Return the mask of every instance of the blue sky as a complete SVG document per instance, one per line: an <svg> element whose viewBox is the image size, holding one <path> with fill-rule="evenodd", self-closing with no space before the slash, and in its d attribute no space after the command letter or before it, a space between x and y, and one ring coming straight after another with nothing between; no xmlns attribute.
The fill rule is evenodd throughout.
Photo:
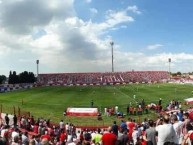
<svg viewBox="0 0 193 145"><path fill-rule="evenodd" d="M184 1L168 0L76 0L8 0L0 0L0 74L8 75L10 70L20 73L26 70L36 73L36 59L40 60L39 69L40 73L84 72L107 72L111 71L111 49L110 42L114 40L114 65L115 71L148 70L159 70L168 71L168 58L171 58L171 72L193 72L193 32L193 8L192 10L193 1L189 0Z"/></svg>

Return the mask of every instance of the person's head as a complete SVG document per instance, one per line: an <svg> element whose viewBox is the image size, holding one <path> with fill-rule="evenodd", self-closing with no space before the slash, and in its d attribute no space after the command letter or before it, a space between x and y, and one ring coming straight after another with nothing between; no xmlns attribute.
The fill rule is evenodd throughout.
<svg viewBox="0 0 193 145"><path fill-rule="evenodd" d="M183 118L185 119L188 119L189 117L189 113L187 112L183 114Z"/></svg>
<svg viewBox="0 0 193 145"><path fill-rule="evenodd" d="M116 124L116 121L114 121L113 124Z"/></svg>
<svg viewBox="0 0 193 145"><path fill-rule="evenodd" d="M173 114L172 116L171 114L171 123L176 123L174 122L178 121L177 115Z"/></svg>
<svg viewBox="0 0 193 145"><path fill-rule="evenodd" d="M40 139L40 135L36 135L35 138L36 141L39 141Z"/></svg>
<svg viewBox="0 0 193 145"><path fill-rule="evenodd" d="M132 117L131 119L129 116L128 121L132 122Z"/></svg>
<svg viewBox="0 0 193 145"><path fill-rule="evenodd" d="M19 137L17 136L14 137L14 142L17 143L19 142Z"/></svg>
<svg viewBox="0 0 193 145"><path fill-rule="evenodd" d="M97 131L100 135L101 132L101 129L99 128L98 127Z"/></svg>
<svg viewBox="0 0 193 145"><path fill-rule="evenodd" d="M154 124L153 120L149 120L148 123L151 128L152 126L153 128Z"/></svg>
<svg viewBox="0 0 193 145"><path fill-rule="evenodd" d="M163 116L163 122L167 124L168 124L170 120L170 118L168 114L167 114Z"/></svg>
<svg viewBox="0 0 193 145"><path fill-rule="evenodd" d="M31 139L29 141L29 145L35 145L35 140Z"/></svg>
<svg viewBox="0 0 193 145"><path fill-rule="evenodd" d="M48 139L44 138L41 140L41 145L49 145L49 143Z"/></svg>
<svg viewBox="0 0 193 145"><path fill-rule="evenodd" d="M188 123L186 126L187 131L193 130L193 128L192 124Z"/></svg>
<svg viewBox="0 0 193 145"><path fill-rule="evenodd" d="M111 132L112 131L112 127L110 125L107 130L109 131L107 132Z"/></svg>

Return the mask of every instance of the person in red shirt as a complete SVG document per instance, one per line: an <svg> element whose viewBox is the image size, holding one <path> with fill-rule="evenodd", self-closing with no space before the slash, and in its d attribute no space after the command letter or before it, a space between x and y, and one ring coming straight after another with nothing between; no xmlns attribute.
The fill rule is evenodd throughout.
<svg viewBox="0 0 193 145"><path fill-rule="evenodd" d="M38 134L38 129L39 127L37 122L36 124L35 124L33 129L34 133Z"/></svg>
<svg viewBox="0 0 193 145"><path fill-rule="evenodd" d="M45 134L41 136L41 140L46 139L49 141L51 140L50 134L49 136L47 131L45 131Z"/></svg>
<svg viewBox="0 0 193 145"><path fill-rule="evenodd" d="M116 145L117 140L117 136L116 135L112 133L112 127L108 127L108 132L104 133L102 137L102 144L105 145Z"/></svg>
<svg viewBox="0 0 193 145"><path fill-rule="evenodd" d="M62 142L66 141L67 137L67 134L63 131L65 130L62 130L60 136L60 141Z"/></svg>
<svg viewBox="0 0 193 145"><path fill-rule="evenodd" d="M129 131L128 132L128 136L131 141L132 139L132 135L135 125L135 124L132 119L133 118L128 118L128 121L126 122L127 126L127 128Z"/></svg>

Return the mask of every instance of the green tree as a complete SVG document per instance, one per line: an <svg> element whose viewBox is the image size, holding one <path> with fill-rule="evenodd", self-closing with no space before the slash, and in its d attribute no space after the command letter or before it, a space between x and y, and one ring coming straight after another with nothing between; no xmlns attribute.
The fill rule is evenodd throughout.
<svg viewBox="0 0 193 145"><path fill-rule="evenodd" d="M0 75L0 84L4 83L6 80L6 76L4 75Z"/></svg>
<svg viewBox="0 0 193 145"><path fill-rule="evenodd" d="M175 73L179 76L181 76L183 74L180 72Z"/></svg>
<svg viewBox="0 0 193 145"><path fill-rule="evenodd" d="M21 73L18 75L17 75L16 71L13 71L13 74L12 71L10 71L9 78L8 84L9 83L10 84L25 83L34 83L36 79L34 73L33 72L29 72L25 71Z"/></svg>

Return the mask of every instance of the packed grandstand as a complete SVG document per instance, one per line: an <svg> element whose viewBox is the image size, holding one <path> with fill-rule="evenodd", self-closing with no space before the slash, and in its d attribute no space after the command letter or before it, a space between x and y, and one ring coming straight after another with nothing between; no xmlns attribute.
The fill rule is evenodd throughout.
<svg viewBox="0 0 193 145"><path fill-rule="evenodd" d="M130 83L130 82L134 83L138 82L139 83L148 83L168 81L169 76L167 71L131 71L129 72L113 72L115 73L110 72L100 73L96 72L92 73L64 73L44 74L39 74L39 79L38 79L40 84L55 85L68 85L72 84L77 85L77 84L82 85L100 85L113 84L117 84Z"/></svg>

